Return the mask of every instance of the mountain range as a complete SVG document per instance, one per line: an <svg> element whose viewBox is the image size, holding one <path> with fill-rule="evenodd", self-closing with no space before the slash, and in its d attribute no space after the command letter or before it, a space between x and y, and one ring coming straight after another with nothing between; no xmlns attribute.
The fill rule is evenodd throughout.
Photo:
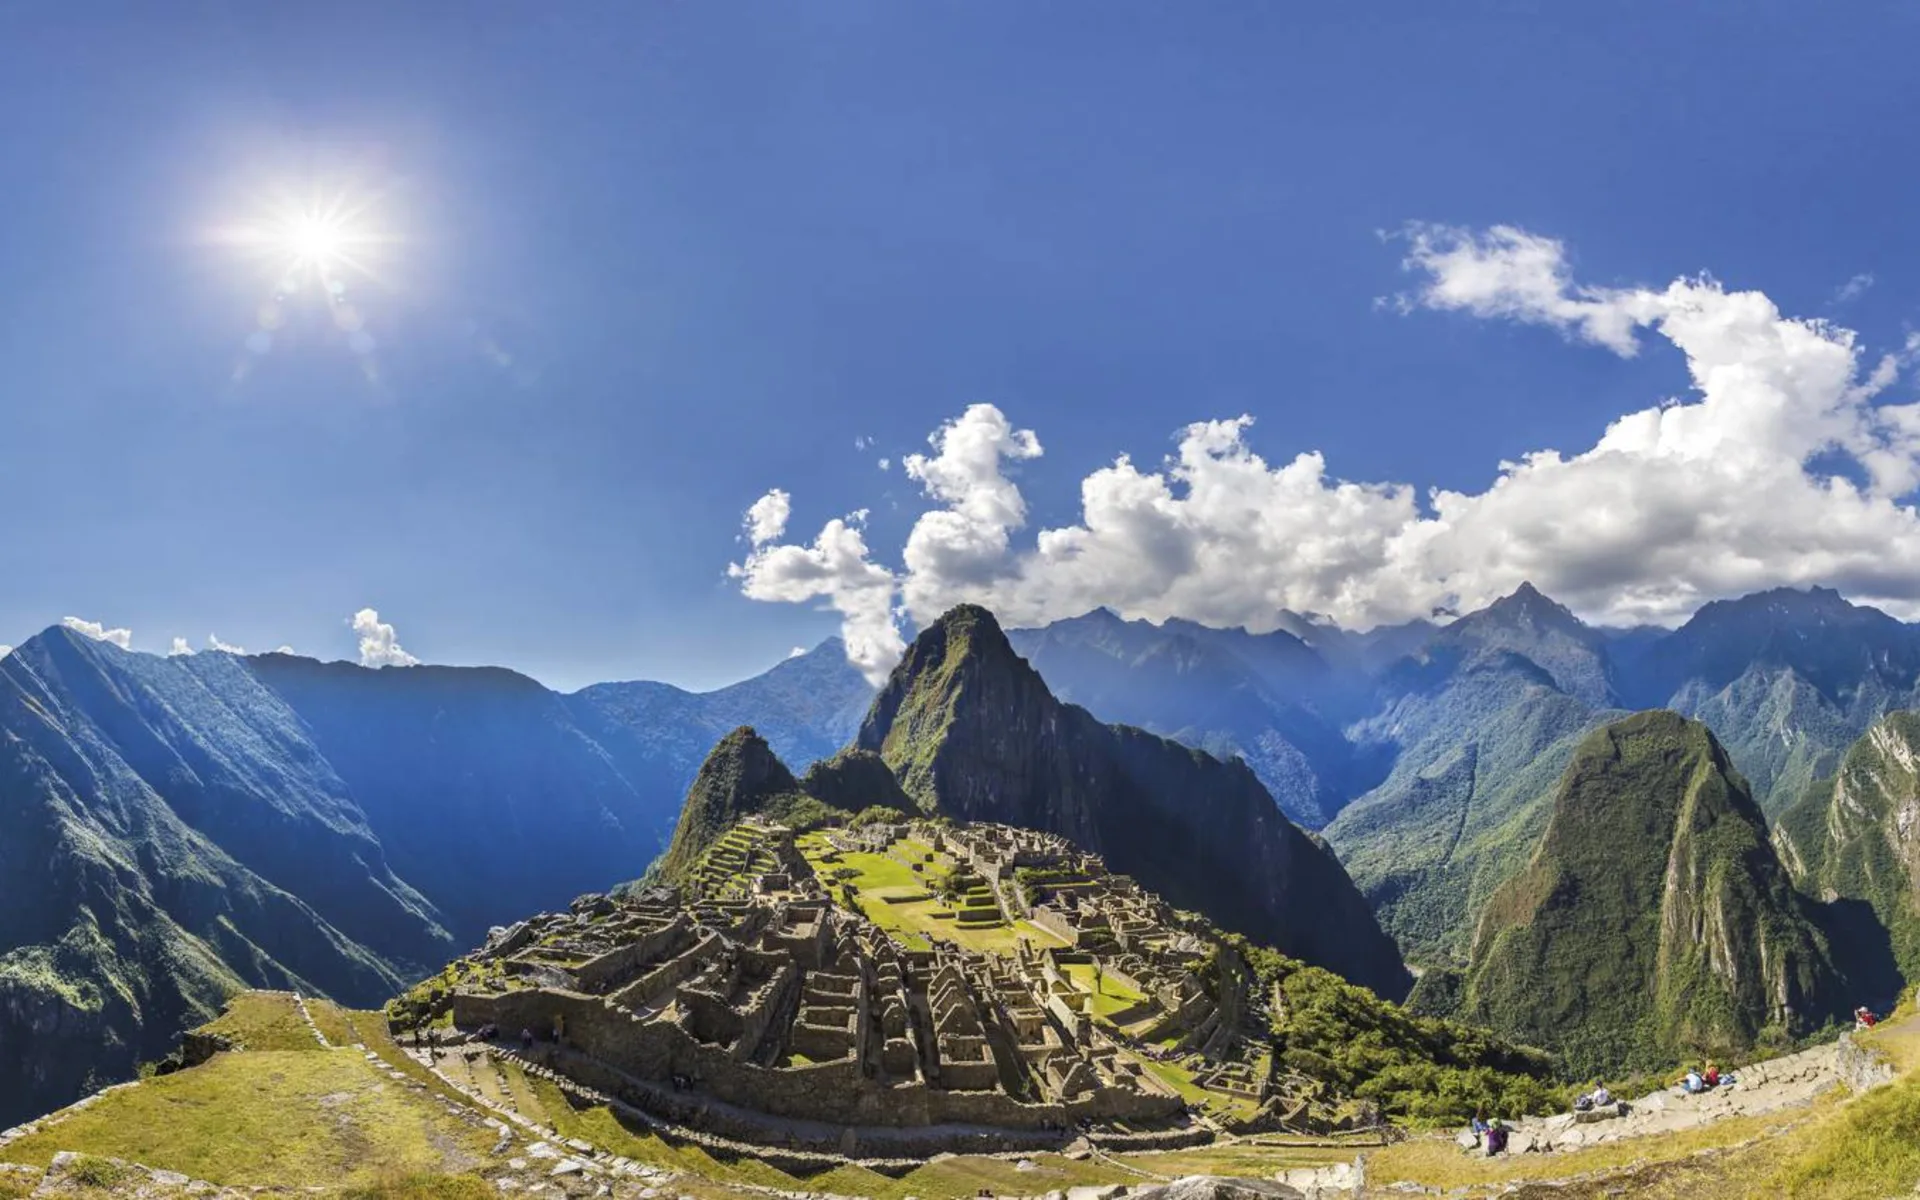
<svg viewBox="0 0 1920 1200"><path fill-rule="evenodd" d="M1393 996L1406 987L1398 954L1487 997L1471 977L1489 912L1516 914L1511 890L1550 840L1563 779L1586 738L1640 709L1666 708L1701 722L1769 831L1782 868L1819 908L1817 930L1854 981L1920 975L1920 917L1913 898L1916 730L1898 712L1920 706L1920 631L1824 589L1779 590L1707 605L1676 631L1595 629L1529 586L1473 614L1353 633L1316 617L1282 613L1273 633L1125 620L1103 610L1039 629L1002 631L983 610L964 608L925 630L877 696L833 640L734 687L697 695L659 683L607 683L564 695L502 668L367 668L280 655L143 656L56 626L0 659L0 1075L26 1083L0 1099L0 1120L54 1104L165 1052L174 1034L240 985L291 987L371 1004L509 919L639 875L664 846L708 749L745 724L795 771L835 755L790 794L841 808L887 803L1055 830L1079 840L1174 901ZM1297 919L1313 903L1325 928Z"/></svg>
<svg viewBox="0 0 1920 1200"><path fill-rule="evenodd" d="M1289 613L1270 634L1125 620L1105 611L1009 635L1057 693L1108 720L1121 720L1248 763L1291 817L1325 835L1386 926L1416 962L1464 964L1478 913L1497 887L1523 867L1545 830L1555 783L1585 735L1636 710L1666 708L1700 720L1716 735L1767 817L1777 817L1838 766L1848 747L1886 713L1920 706L1920 630L1826 589L1779 589L1706 605L1678 629L1606 629L1588 625L1528 584L1509 596L1443 625L1422 621L1358 634Z"/></svg>

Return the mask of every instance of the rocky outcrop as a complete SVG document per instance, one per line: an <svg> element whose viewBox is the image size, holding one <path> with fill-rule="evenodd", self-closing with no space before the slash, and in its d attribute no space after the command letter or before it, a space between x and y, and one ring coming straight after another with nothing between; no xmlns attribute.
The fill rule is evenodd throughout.
<svg viewBox="0 0 1920 1200"><path fill-rule="evenodd" d="M1229 762L1128 726L1106 726L1078 707L1059 703L1030 665L1016 654L989 611L964 604L923 630L876 698L856 741L857 748L879 754L917 805L965 821L991 821L1061 833L1180 906L1397 1000L1410 982L1399 955L1330 851L1289 822L1244 762Z"/></svg>
<svg viewBox="0 0 1920 1200"><path fill-rule="evenodd" d="M1478 927L1460 1015L1562 1053L1577 1075L1638 1065L1657 1069L1684 1055L1735 1056L1763 1042L1801 1036L1846 1007L1827 941L1769 845L1764 820L1744 781L1706 727L1669 712L1649 712L1610 724L1584 740L1559 783L1545 833L1528 867L1493 894Z"/></svg>

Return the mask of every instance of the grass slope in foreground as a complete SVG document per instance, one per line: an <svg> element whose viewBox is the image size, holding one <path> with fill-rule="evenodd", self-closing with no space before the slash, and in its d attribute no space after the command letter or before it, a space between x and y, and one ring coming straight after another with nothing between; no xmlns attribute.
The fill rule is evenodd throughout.
<svg viewBox="0 0 1920 1200"><path fill-rule="evenodd" d="M482 1166L494 1135L451 1114L431 1093L398 1083L356 1046L322 1047L285 993L242 993L220 1018L205 1028L247 1047L168 1075L144 1079L1 1149L0 1160L45 1168L60 1150L118 1158L230 1186L375 1188L415 1176L457 1176ZM385 1036L385 1021L376 1014L349 1013L315 999L309 1002L316 1024L356 1035L371 1048L401 1057Z"/></svg>

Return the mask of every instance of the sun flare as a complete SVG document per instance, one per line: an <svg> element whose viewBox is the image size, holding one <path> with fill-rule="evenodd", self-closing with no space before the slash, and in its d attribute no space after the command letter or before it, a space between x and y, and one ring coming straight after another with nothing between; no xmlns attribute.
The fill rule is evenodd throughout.
<svg viewBox="0 0 1920 1200"><path fill-rule="evenodd" d="M376 195L343 191L336 194L300 197L284 193L262 201L251 219L217 232L216 239L241 249L260 263L278 292L295 293L317 284L324 291L339 291L350 278L378 279L383 251L398 240L380 224Z"/></svg>
<svg viewBox="0 0 1920 1200"><path fill-rule="evenodd" d="M286 231L286 249L297 262L317 264L327 263L340 257L349 239L349 232L338 223L316 215L303 214L292 221Z"/></svg>

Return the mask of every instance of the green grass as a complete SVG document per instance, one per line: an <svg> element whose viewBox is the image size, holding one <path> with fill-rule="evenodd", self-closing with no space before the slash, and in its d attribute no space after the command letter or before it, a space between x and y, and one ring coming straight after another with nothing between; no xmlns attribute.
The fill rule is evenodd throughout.
<svg viewBox="0 0 1920 1200"><path fill-rule="evenodd" d="M484 1179L470 1174L454 1174L386 1172L371 1182L346 1188L340 1192L342 1200L496 1200L500 1193Z"/></svg>
<svg viewBox="0 0 1920 1200"><path fill-rule="evenodd" d="M905 864L887 855L858 852L842 854L839 866L860 872L852 882L862 891L890 888L899 888L918 891L925 890L925 882Z"/></svg>
<svg viewBox="0 0 1920 1200"><path fill-rule="evenodd" d="M1011 953L1024 939L1055 948L1063 942L1028 922L961 924L954 907L936 898L898 900L902 897L926 894L933 869L917 874L897 858L885 853L849 852L839 854L834 862L825 861L834 851L823 837L809 837L796 840L796 845L822 879L832 879L836 871L849 870L856 873L848 880L858 889L856 900L861 913L910 949L928 949L931 936L951 941L980 952ZM922 843L907 840L896 844L896 848L915 847L924 854L932 851Z"/></svg>
<svg viewBox="0 0 1920 1200"><path fill-rule="evenodd" d="M250 1051L322 1051L311 1031L301 1018L290 995L259 992L243 992L234 996L221 1016L202 1027L202 1031L222 1035L239 1043Z"/></svg>
<svg viewBox="0 0 1920 1200"><path fill-rule="evenodd" d="M317 998L307 998L306 1003L309 1013L320 1032L335 1046L350 1046L361 1039L346 1012L330 1001Z"/></svg>
<svg viewBox="0 0 1920 1200"><path fill-rule="evenodd" d="M1075 964L1065 964L1065 973L1074 984L1091 995L1090 1009L1096 1018L1106 1017L1139 1003L1144 997L1136 990L1124 985L1105 973L1099 974L1096 991L1096 970L1093 964Z"/></svg>
<svg viewBox="0 0 1920 1200"><path fill-rule="evenodd" d="M62 1149L124 1159L225 1185L331 1186L375 1182L382 1174L463 1171L477 1164L491 1140L378 1072L356 1049L321 1051L307 1035L307 1048L223 1054L200 1066L119 1091L50 1128L10 1144L0 1158L44 1168Z"/></svg>
<svg viewBox="0 0 1920 1200"><path fill-rule="evenodd" d="M1255 1145L1243 1142L1160 1153L1123 1154L1116 1156L1118 1161L1139 1169L1171 1177L1195 1174L1270 1178L1276 1171L1352 1161L1360 1151L1349 1147L1284 1143Z"/></svg>

